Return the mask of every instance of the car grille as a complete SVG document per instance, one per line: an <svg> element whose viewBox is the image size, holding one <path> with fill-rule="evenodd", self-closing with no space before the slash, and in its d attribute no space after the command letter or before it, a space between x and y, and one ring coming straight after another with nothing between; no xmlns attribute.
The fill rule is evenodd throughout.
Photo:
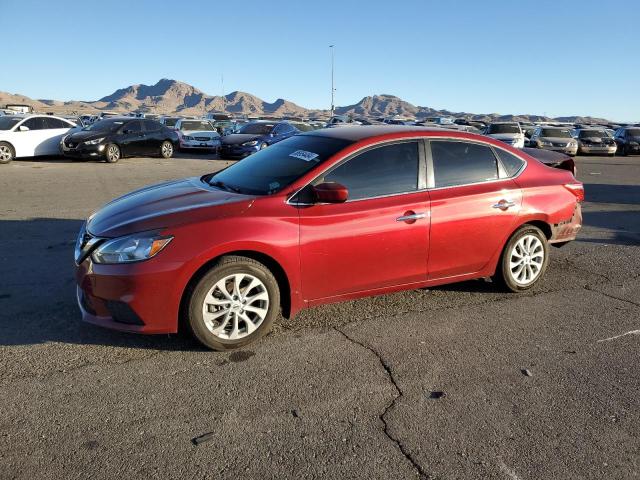
<svg viewBox="0 0 640 480"><path fill-rule="evenodd" d="M195 137L194 136L195 140L203 142L209 141L212 139L208 137Z"/></svg>
<svg viewBox="0 0 640 480"><path fill-rule="evenodd" d="M567 147L568 145L568 143L562 143L554 142L551 144L555 147Z"/></svg>

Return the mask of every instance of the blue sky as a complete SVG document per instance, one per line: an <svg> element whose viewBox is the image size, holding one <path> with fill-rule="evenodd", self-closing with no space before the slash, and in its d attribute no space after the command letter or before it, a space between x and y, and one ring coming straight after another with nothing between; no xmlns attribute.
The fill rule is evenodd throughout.
<svg viewBox="0 0 640 480"><path fill-rule="evenodd" d="M268 1L56 0L0 0L3 46L0 58L0 90L40 98L95 100L133 83L153 84L163 77L185 81L210 94L221 93L220 77L223 73L225 92L241 89L271 102L280 97L310 108L328 108L330 103L330 59L328 45L335 44L336 105L348 105L376 92L394 94L416 105L477 113L518 113L601 116L620 121L640 120L640 1L542 0L535 1L499 0L373 1Z"/></svg>

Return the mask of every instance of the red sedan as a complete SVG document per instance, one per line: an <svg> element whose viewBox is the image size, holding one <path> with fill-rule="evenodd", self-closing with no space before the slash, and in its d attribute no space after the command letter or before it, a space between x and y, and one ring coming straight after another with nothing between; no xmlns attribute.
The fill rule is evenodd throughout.
<svg viewBox="0 0 640 480"><path fill-rule="evenodd" d="M514 292L530 289L542 279L549 261L549 244L561 245L575 238L581 226L581 206L585 191L570 171L547 166L525 153L487 137L455 131L397 126L367 126L326 129L293 136L214 174L174 181L138 190L109 203L86 220L76 246L78 301L85 321L111 328L142 333L172 333L185 326L205 345L217 351L241 347L266 334L279 312L291 317L302 308L366 296L489 277Z"/></svg>

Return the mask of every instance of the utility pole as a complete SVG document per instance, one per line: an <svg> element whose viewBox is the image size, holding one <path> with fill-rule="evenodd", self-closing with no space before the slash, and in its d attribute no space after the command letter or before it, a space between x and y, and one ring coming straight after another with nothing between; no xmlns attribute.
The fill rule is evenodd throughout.
<svg viewBox="0 0 640 480"><path fill-rule="evenodd" d="M226 113L226 100L224 94L224 77L222 72L221 75L221 95L222 99L223 113Z"/></svg>
<svg viewBox="0 0 640 480"><path fill-rule="evenodd" d="M334 103L334 96L335 92L334 83L334 45L330 45L329 47L331 52L331 117L333 117L335 108Z"/></svg>

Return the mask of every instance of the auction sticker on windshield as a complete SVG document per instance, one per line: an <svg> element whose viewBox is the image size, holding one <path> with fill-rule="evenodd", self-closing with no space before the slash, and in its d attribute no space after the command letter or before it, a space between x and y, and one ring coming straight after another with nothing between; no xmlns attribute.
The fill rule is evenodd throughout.
<svg viewBox="0 0 640 480"><path fill-rule="evenodd" d="M315 153L302 150L297 150L293 152L292 152L289 156L307 161L311 161L317 158L318 154Z"/></svg>

